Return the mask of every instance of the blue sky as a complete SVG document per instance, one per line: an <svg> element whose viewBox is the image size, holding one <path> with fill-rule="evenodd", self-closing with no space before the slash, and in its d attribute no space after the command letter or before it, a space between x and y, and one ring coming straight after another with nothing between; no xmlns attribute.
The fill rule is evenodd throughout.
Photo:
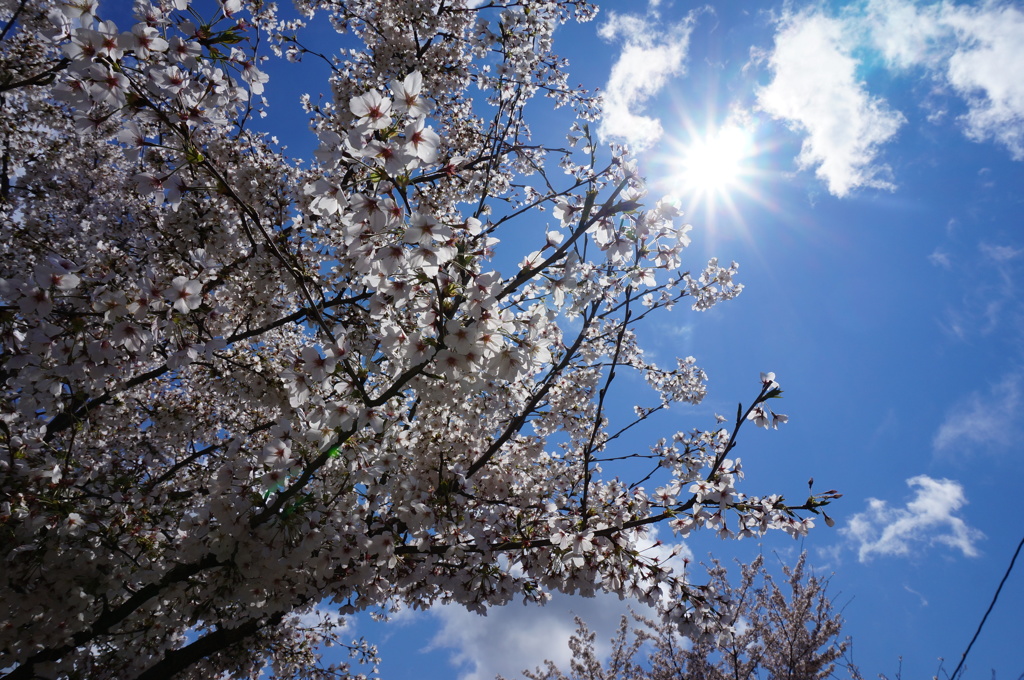
<svg viewBox="0 0 1024 680"><path fill-rule="evenodd" d="M695 226L689 261L696 267L710 255L739 262L745 290L738 299L701 314L682 307L649 323L644 347L657 358L694 355L710 377L708 398L700 407L672 410L643 433L652 437L707 424L714 412L729 414L756 392L759 371L774 371L786 393L782 409L791 419L779 432L745 431L738 452L747 467L747 493L783 492L799 500L811 475L817 491L836 487L845 496L831 508L838 525L818 528L800 543L781 535L738 543L701 535L687 542L693 556L748 560L760 550L791 562L803 547L820 573L833 573L832 591L854 641L853 657L867 678L882 673L912 678L936 675L941 657L950 673L973 634L1024 530L1017 504L1024 471L1019 441L1024 433L1024 309L1019 296L1024 260L1024 11L1011 3L937 3L885 0L858 3L730 2L701 7L663 0L656 2L606 2L596 22L558 30L555 50L571 59L572 81L605 91L606 115L598 130L605 141L627 142L640 150L641 169L658 193L675 193ZM565 664L573 614L582 614L607 640L626 605L613 598L559 598L542 610L512 604L483 618L454 608L399 613L386 625L359 618L348 626L382 645L382 677L478 679L537 666L546 656ZM1012 679L1024 674L1023 565L1017 565L968 660L967 677ZM306 156L288 87L298 87L271 68L271 114L264 125ZM534 112L534 130L560 139L568 121L541 102ZM691 149L705 143L710 154L696 172L686 170ZM723 147L712 142L723 128L735 141ZM625 380L618 395L624 405L634 396ZM708 164L740 155L713 173ZM714 173L717 185L701 186Z"/></svg>

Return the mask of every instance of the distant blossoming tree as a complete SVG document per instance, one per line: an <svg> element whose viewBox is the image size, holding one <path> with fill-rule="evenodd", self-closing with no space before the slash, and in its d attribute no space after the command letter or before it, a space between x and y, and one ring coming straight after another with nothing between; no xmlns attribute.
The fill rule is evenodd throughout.
<svg viewBox="0 0 1024 680"><path fill-rule="evenodd" d="M794 567L783 567L786 588L780 588L764 566L762 556L741 567L739 585L730 584L726 569L716 561L708 569L709 583L728 604L722 614L735 623L717 636L705 635L684 640L672 622L633 614L633 624L624 616L612 644L610 658L603 663L595 648L595 635L582 620L577 619L577 632L568 642L574 656L568 676L549 659L543 669L523 673L530 680L822 680L835 677L863 678L850 659L850 638L840 638L843 621L827 593L828 580L807 573L805 552ZM837 672L840 665L847 673Z"/></svg>
<svg viewBox="0 0 1024 680"><path fill-rule="evenodd" d="M731 453L746 418L768 428L781 420L767 406L780 390L770 374L731 428L677 432L635 458L651 469L618 468L608 445L633 424L676 402L700 402L706 378L691 357L661 368L643 357L634 330L648 315L685 300L699 311L739 294L735 267L711 261L692 273L681 266L688 233L672 204L646 200L642 182L621 150L601 165L586 123L597 115L597 100L571 86L551 40L556 25L595 14L583 1L297 0L300 19L283 19L263 0L135 0L132 20L106 13L92 0L1 0L0 5L0 343L0 675L9 678L258 677L264 667L279 677L346 677L349 667L320 665L317 649L339 637L332 621L314 622L320 602L342 614L453 601L476 611L520 597L542 602L551 591L628 593L644 602L672 596L671 619L685 631L716 623L727 606L638 549L647 526L664 521L680 536L706 526L729 538L779 529L802 535L831 492L788 506L780 496L747 497L738 490L742 464ZM265 104L264 50L293 61L324 59L331 69L329 97L303 100L318 147L310 164L289 161L253 123ZM564 150L532 141L526 106L538 93L578 114ZM627 369L647 380L653 399L613 430L608 414L611 383ZM302 43L304 21L329 22L343 37L336 57L321 56ZM353 643L352 655L373 662L373 647Z"/></svg>

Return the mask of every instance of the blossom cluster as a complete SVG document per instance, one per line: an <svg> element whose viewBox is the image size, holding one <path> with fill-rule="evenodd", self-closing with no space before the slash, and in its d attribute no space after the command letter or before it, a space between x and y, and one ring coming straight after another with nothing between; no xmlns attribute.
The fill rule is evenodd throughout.
<svg viewBox="0 0 1024 680"><path fill-rule="evenodd" d="M667 521L681 536L703 526L737 538L776 529L802 535L827 494L795 508L776 496L752 499L738 491L742 465L731 453L743 421L784 423L764 405L777 388L773 375L732 429L678 433L640 456L653 463L656 491L621 480L609 389L617 375L633 370L651 386L653 407L636 407L637 422L675 404L701 402L707 377L689 356L666 369L646 358L637 338L644 317L686 301L699 311L737 296L736 267L712 260L692 276L683 266L690 230L672 204L649 200L635 164L623 151L606 157L535 141L527 124L526 102L540 94L588 119L596 114L596 98L568 85L564 61L552 52L552 35L561 21L591 18L595 9L581 0L532 0L471 5L430 0L302 0L302 19L280 19L273 4L252 0L135 0L132 20L119 27L94 0L39 0L0 7L0 136L4 139L0 255L0 667L8 678L259 675L264 666L293 677L345 677L358 667L318 665L318 644L341 641L338 627L311 623L310 613L327 601L342 614L453 601L477 611L518 598L543 602L551 592L615 592L649 601L671 595L681 626L712 625L716 611L690 583L641 549L647 526ZM255 126L272 86L263 62L267 48L291 61L324 58L331 67L329 98L303 101L317 149L310 164L294 161ZM359 48L323 55L302 42L304 22L325 20ZM373 665L373 646L354 640L352 654Z"/></svg>

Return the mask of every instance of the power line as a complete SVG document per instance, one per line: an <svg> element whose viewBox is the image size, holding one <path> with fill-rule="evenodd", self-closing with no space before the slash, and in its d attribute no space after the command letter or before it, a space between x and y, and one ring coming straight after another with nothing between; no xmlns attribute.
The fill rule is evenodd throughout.
<svg viewBox="0 0 1024 680"><path fill-rule="evenodd" d="M1012 570L1015 562L1024 544L1024 536L1020 541L1005 573L997 588L992 600L978 627L955 669L950 677L950 680L956 680L969 652L980 633L1000 594L1001 590Z"/></svg>

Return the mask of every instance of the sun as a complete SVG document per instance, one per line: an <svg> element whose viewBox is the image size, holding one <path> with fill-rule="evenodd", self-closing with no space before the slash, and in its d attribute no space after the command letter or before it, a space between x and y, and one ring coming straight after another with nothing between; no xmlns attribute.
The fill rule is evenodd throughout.
<svg viewBox="0 0 1024 680"><path fill-rule="evenodd" d="M679 119L680 127L668 135L648 156L653 176L652 188L673 202L691 220L714 233L749 233L745 218L754 204L774 211L774 198L766 189L773 180L770 157L776 146L751 119L741 114L731 114L715 123L710 120L702 125L681 115Z"/></svg>
<svg viewBox="0 0 1024 680"><path fill-rule="evenodd" d="M705 201L710 201L716 198L728 198L733 190L743 183L747 171L746 162L753 153L751 134L736 124L729 123L719 128L707 131L702 135L695 136L692 141L681 149L681 154L673 180L678 186L677 190L681 193Z"/></svg>

